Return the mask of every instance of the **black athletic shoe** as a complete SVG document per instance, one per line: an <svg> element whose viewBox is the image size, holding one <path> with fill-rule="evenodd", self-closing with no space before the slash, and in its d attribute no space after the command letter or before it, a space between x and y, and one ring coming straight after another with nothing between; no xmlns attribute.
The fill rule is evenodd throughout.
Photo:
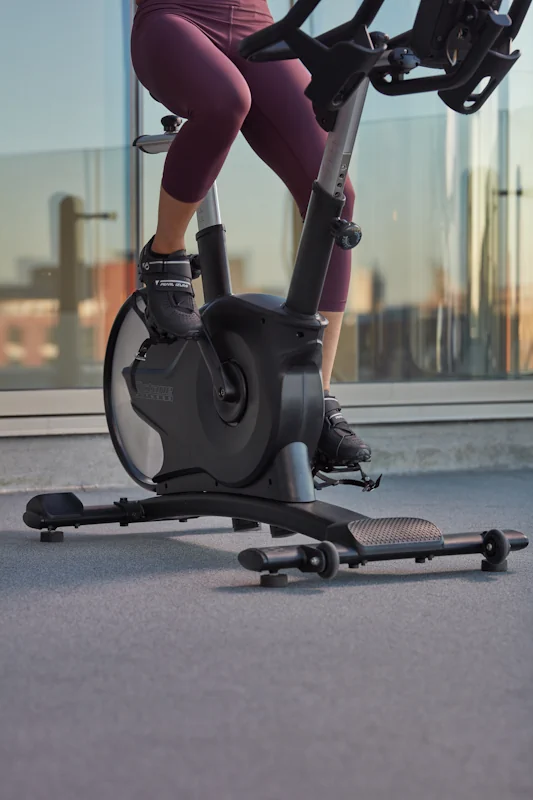
<svg viewBox="0 0 533 800"><path fill-rule="evenodd" d="M352 430L342 413L341 408L336 398L325 392L325 414L324 425L317 451L317 461L332 467L345 467L371 461L371 449Z"/></svg>
<svg viewBox="0 0 533 800"><path fill-rule="evenodd" d="M147 323L153 327L160 333L179 338L191 338L199 334L202 326L201 318L195 303L190 262L185 251L181 250L167 255L154 254L151 249L153 237L140 252L139 269L140 280L147 288Z"/></svg>

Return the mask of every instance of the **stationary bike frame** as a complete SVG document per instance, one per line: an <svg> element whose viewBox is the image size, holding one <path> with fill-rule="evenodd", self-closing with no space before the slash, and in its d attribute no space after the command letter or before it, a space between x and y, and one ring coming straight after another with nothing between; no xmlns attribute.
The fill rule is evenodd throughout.
<svg viewBox="0 0 533 800"><path fill-rule="evenodd" d="M133 501L123 498L109 506L86 507L73 493L40 495L29 501L24 518L26 525L41 530L41 541L62 541L61 527L115 522L121 525L158 520L213 516L232 517L234 530L255 530L258 521L270 525L274 539L301 532L320 544L250 549L240 554L239 561L245 568L262 573L261 585L285 585L287 578L280 569L295 568L331 579L342 563L355 568L372 561L413 558L419 563L440 556L481 553L483 570L506 571L509 551L526 548L529 539L520 531L489 529L473 533L444 534L430 521L413 518L370 519L361 514L316 500L308 446L315 435L322 399L318 366L323 322L316 313L334 244L350 248L358 242L357 227L341 218L344 201L344 187L369 85L390 96L437 89L444 102L461 113L471 113L482 105L518 59L519 51L511 52L511 40L518 31L532 0L514 0L509 16L498 14L499 1L422 0L413 30L392 39L367 30L385 0L363 0L353 20L313 40L299 28L321 0L299 0L283 20L245 39L240 53L251 60L268 61L299 57L313 75L306 93L312 99L319 124L329 133L322 164L312 193L286 301L261 295L233 296L216 183L198 211L199 262L206 304L202 314L207 340L188 350L182 342L156 342L157 353L141 375L147 383L136 383L136 365L144 359L151 340L142 345L130 367L114 367L107 358L104 379L106 407L113 442L127 471L140 485L159 495ZM209 327L221 338L217 345L234 371L260 383L247 421L242 451L223 450L241 423L231 405L239 394L221 359L215 364L209 348ZM128 457L126 440L120 437L133 417L130 405L135 407L143 431L149 430L152 444L158 428L167 443L164 468L143 471ZM110 336L110 350L128 346L124 333L129 319L143 325L142 292L135 293L119 314ZM176 406L165 402L173 393L191 413L181 420L203 435L208 458L194 452L195 438L177 438ZM254 425L268 436L270 422L257 413L264 407L276 426L276 435L257 456L245 448L247 435L256 435ZM168 128L163 135L141 137L133 144L148 153L167 151L176 131ZM406 74L419 65L445 70L445 76L405 80ZM194 392L178 378L182 363L186 375L193 375ZM141 454L150 450L150 443L142 440L135 445ZM490 83L478 93L478 84L488 75ZM277 346L272 349L266 330L273 332ZM183 442L187 452L176 453L175 442ZM120 393L127 382L131 399ZM234 360L236 352L245 359L242 365ZM422 57L410 48L415 40ZM241 455L247 465L239 473ZM363 480L363 489L374 488Z"/></svg>

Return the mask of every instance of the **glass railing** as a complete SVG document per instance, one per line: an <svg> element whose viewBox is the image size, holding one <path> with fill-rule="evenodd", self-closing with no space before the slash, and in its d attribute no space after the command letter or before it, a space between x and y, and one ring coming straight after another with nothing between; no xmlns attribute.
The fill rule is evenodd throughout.
<svg viewBox="0 0 533 800"><path fill-rule="evenodd" d="M357 219L361 222L365 238L354 254L354 273L336 379L365 381L520 377L533 373L533 232L530 221L533 213L533 161L529 144L533 130L533 108L520 108L511 113L492 107L470 119L450 114L434 117L373 121L362 126L353 173L358 196Z"/></svg>
<svg viewBox="0 0 533 800"><path fill-rule="evenodd" d="M533 108L520 108L511 113L488 107L483 115L467 119L453 114L362 123L352 174L357 193L356 217L364 229L364 241L354 253L352 283L335 371L337 381L390 381L520 377L533 374L533 232L529 223L533 210L533 163L528 142L533 131Z"/></svg>
<svg viewBox="0 0 533 800"><path fill-rule="evenodd" d="M336 381L390 381L519 377L533 374L533 164L530 143L533 133L533 106L506 112L493 108L471 119L450 115L363 122L351 172L357 193L356 220L363 226L364 240L353 253L353 278L335 372ZM100 387L106 341L114 316L135 283L135 263L128 249L128 148L114 150L32 154L0 158L0 389ZM287 290L298 227L289 196L281 184L239 138L218 181L235 292L262 291L283 296ZM153 233L163 156L144 156L145 238ZM194 233L191 229L188 245L194 250Z"/></svg>
<svg viewBox="0 0 533 800"><path fill-rule="evenodd" d="M127 188L127 148L93 151L42 153L0 157L0 389L69 388L100 386L102 381L102 364L107 337L116 312L133 286L134 272L128 251Z"/></svg>

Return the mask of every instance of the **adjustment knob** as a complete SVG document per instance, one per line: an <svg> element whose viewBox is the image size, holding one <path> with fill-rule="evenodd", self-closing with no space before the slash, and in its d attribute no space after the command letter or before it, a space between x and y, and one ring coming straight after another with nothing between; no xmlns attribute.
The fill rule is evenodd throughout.
<svg viewBox="0 0 533 800"><path fill-rule="evenodd" d="M390 41L390 37L385 33L377 31L370 33L370 38L374 47L376 49L386 44Z"/></svg>
<svg viewBox="0 0 533 800"><path fill-rule="evenodd" d="M409 73L414 69L420 66L421 62L418 56L411 50L405 47L400 47L391 51L389 57L389 62L401 75Z"/></svg>
<svg viewBox="0 0 533 800"><path fill-rule="evenodd" d="M362 231L359 225L353 222L349 222L343 219L338 218L333 221L331 229L334 236L336 245L345 250L350 250L356 247L360 242L362 238Z"/></svg>
<svg viewBox="0 0 533 800"><path fill-rule="evenodd" d="M168 115L161 118L161 123L166 133L174 133L178 131L182 121L181 119L174 115Z"/></svg>

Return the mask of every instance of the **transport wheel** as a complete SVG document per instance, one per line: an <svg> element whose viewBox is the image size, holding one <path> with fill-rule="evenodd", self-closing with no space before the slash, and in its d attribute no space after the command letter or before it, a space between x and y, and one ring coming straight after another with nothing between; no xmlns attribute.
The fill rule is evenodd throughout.
<svg viewBox="0 0 533 800"><path fill-rule="evenodd" d="M502 564L506 559L510 551L510 545L504 533L498 529L491 529L484 534L483 539L483 546L482 553L488 563L495 565Z"/></svg>
<svg viewBox="0 0 533 800"><path fill-rule="evenodd" d="M332 542L324 541L319 544L316 549L320 550L324 556L325 560L325 568L317 574L323 579L331 579L336 576L340 566L340 559L338 551L336 547Z"/></svg>

